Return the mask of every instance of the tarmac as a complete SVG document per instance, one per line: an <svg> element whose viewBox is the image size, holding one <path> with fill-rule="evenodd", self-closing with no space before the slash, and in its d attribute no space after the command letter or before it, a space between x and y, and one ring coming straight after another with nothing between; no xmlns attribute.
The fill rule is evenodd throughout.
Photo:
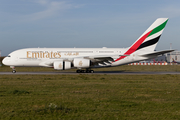
<svg viewBox="0 0 180 120"><path fill-rule="evenodd" d="M180 74L180 72L135 72L119 71L96 71L93 73L84 73L68 72L19 72L17 71L16 73L8 72L0 72L0 75L70 75L83 74L87 74L91 75L93 74L98 75L96 74L103 75L105 74L110 75L157 75L172 74Z"/></svg>

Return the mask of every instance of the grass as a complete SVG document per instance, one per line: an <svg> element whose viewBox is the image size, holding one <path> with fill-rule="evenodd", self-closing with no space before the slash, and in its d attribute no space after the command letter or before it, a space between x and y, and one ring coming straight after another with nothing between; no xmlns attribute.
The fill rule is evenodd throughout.
<svg viewBox="0 0 180 120"><path fill-rule="evenodd" d="M169 75L171 74L163 75L105 75L88 74L66 75L19 75L14 74L10 75L0 75L0 119L5 120L30 120L34 119L43 120L52 120L56 119L63 120L85 120L83 119L92 120L139 120L146 119L153 120L166 119L171 120L180 119L180 75ZM180 72L180 65L154 66L130 66L126 65L123 66L107 68L93 69L96 71L175 71ZM16 67L17 72L24 71L57 71L52 68L35 67L37 68L29 67ZM10 68L3 65L0 69L1 72L11 72ZM75 71L74 69L70 70L66 70L66 72Z"/></svg>
<svg viewBox="0 0 180 120"><path fill-rule="evenodd" d="M123 120L128 119L136 120L149 119L180 119L180 95L179 97L180 89L180 75L90 75L79 74L75 75L0 75L0 119L7 120L11 119L15 120L28 119L26 120L35 119L42 120L46 119L50 120L59 119L82 120L86 119L93 120L100 119L104 120L119 119Z"/></svg>

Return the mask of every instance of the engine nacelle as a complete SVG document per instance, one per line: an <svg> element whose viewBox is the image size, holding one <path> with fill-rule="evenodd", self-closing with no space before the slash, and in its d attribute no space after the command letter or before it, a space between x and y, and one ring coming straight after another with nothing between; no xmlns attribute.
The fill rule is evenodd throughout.
<svg viewBox="0 0 180 120"><path fill-rule="evenodd" d="M86 68L90 67L91 63L92 62L88 59L79 58L75 58L73 62L74 66L74 67L81 68Z"/></svg>
<svg viewBox="0 0 180 120"><path fill-rule="evenodd" d="M54 69L59 70L64 70L71 69L71 62L65 61L56 61L53 63Z"/></svg>

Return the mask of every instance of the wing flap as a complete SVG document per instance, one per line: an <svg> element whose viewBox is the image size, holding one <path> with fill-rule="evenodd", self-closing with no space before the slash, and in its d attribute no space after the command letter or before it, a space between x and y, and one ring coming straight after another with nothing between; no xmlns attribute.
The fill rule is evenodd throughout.
<svg viewBox="0 0 180 120"><path fill-rule="evenodd" d="M93 60L92 61L100 63L101 61L101 63L104 62L109 63L114 62L114 59L116 59L120 57L121 56L130 56L128 55L113 55L109 56L105 55L100 55L96 56L88 56L83 58L89 59Z"/></svg>

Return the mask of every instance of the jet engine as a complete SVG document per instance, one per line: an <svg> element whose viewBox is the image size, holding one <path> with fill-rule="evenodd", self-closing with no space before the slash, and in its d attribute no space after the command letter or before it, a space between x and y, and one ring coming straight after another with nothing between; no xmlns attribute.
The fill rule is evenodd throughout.
<svg viewBox="0 0 180 120"><path fill-rule="evenodd" d="M74 66L74 67L81 68L87 68L91 66L91 61L88 59L79 58L75 58L73 62Z"/></svg>
<svg viewBox="0 0 180 120"><path fill-rule="evenodd" d="M71 69L71 62L65 61L56 61L53 63L54 69L58 70L62 70Z"/></svg>

